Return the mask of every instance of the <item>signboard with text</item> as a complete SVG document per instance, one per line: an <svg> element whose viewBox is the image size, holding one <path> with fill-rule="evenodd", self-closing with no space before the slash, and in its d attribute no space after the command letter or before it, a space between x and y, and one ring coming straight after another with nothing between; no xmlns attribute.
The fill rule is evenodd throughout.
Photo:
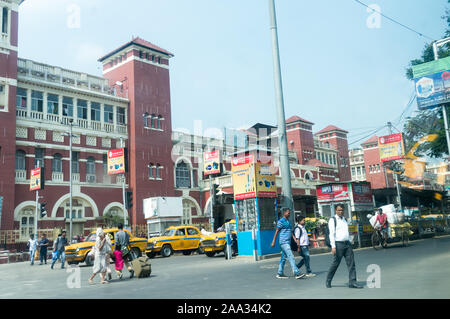
<svg viewBox="0 0 450 319"><path fill-rule="evenodd" d="M203 171L205 176L217 174L221 174L221 154L220 150L215 150L217 151L213 151L204 153L204 167Z"/></svg>
<svg viewBox="0 0 450 319"><path fill-rule="evenodd" d="M352 190L353 202L356 204L372 204L373 202L372 191L370 185L367 183L352 183Z"/></svg>
<svg viewBox="0 0 450 319"><path fill-rule="evenodd" d="M397 134L395 134L379 137L378 143L380 158L382 162L392 161L402 159L404 158L404 145L402 136L401 132Z"/></svg>
<svg viewBox="0 0 450 319"><path fill-rule="evenodd" d="M33 191L43 189L43 184L42 180L43 174L43 168L36 168L32 170L31 169L30 180L30 191Z"/></svg>
<svg viewBox="0 0 450 319"><path fill-rule="evenodd" d="M349 192L347 184L327 184L329 185L318 186L316 187L317 201L319 203L350 200Z"/></svg>
<svg viewBox="0 0 450 319"><path fill-rule="evenodd" d="M108 151L107 162L108 171L108 175L123 174L125 173L125 152L124 148L119 148L121 149L110 150Z"/></svg>

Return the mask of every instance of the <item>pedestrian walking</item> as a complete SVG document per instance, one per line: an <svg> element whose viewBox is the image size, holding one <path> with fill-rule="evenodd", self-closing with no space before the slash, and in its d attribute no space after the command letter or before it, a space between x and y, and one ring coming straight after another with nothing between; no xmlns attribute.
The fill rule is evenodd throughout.
<svg viewBox="0 0 450 319"><path fill-rule="evenodd" d="M353 251L348 230L348 225L344 215L344 206L339 204L335 206L336 215L330 219L328 224L329 230L329 237L332 249L333 260L328 272L326 280L326 287L331 289L331 283L335 273L343 257L345 258L349 273L349 288L363 288L357 284L356 271Z"/></svg>
<svg viewBox="0 0 450 319"><path fill-rule="evenodd" d="M40 251L39 250L40 256L40 265L44 264L43 263L43 260L47 265L47 253L49 242L49 241L46 236L46 234L43 234L39 243L39 247Z"/></svg>
<svg viewBox="0 0 450 319"><path fill-rule="evenodd" d="M122 254L121 250L121 246L117 244L115 247L114 253L115 261L115 268L117 275L119 279L122 279L123 274L122 270L123 270L124 263Z"/></svg>
<svg viewBox="0 0 450 319"><path fill-rule="evenodd" d="M52 261L51 268L52 270L54 267L54 265L58 259L60 259L62 264L61 269L64 269L65 259L65 247L69 245L68 241L66 237L66 231L63 231L59 237L57 239L55 243L53 251L55 253Z"/></svg>
<svg viewBox="0 0 450 319"><path fill-rule="evenodd" d="M124 262L125 265L130 273L130 279L133 278L134 274L134 270L133 269L129 263L132 259L132 258L129 246L129 233L123 230L123 226L124 225L120 224L118 226L119 230L116 234L116 244L118 244L121 246L121 250Z"/></svg>
<svg viewBox="0 0 450 319"><path fill-rule="evenodd" d="M305 223L306 221L304 216L300 216L297 221L297 225L294 229L294 236L297 243L299 255L303 258L301 260L297 266L300 270L304 264L306 268L306 277L312 277L316 276L312 271L310 265L309 244L309 240L308 233L305 227Z"/></svg>
<svg viewBox="0 0 450 319"><path fill-rule="evenodd" d="M89 283L93 285L93 280L96 274L100 273L101 277L101 284L109 283L105 280L107 269L106 265L106 261L107 249L108 249L106 235L103 230L104 229L98 228L96 232L95 256L94 259L93 273L89 279Z"/></svg>
<svg viewBox="0 0 450 319"><path fill-rule="evenodd" d="M110 234L106 233L105 235L106 243L105 241L106 251L106 268L107 272L108 280L111 280L112 278L112 272L110 267L110 263L111 257L113 254L111 236Z"/></svg>
<svg viewBox="0 0 450 319"><path fill-rule="evenodd" d="M38 240L34 238L34 234L30 234L30 238L27 243L28 249L29 247L30 259L30 264L33 265L34 265L35 254L37 249L38 244Z"/></svg>
<svg viewBox="0 0 450 319"><path fill-rule="evenodd" d="M296 279L304 278L305 274L302 274L296 265L293 253L291 249L291 238L293 238L292 227L289 221L290 212L289 208L282 208L282 212L283 216L278 222L276 231L272 241L271 248L275 247L275 242L279 233L279 241L281 249L281 257L279 266L278 271L276 277L282 279L289 278L284 275L284 267L287 258L294 273Z"/></svg>

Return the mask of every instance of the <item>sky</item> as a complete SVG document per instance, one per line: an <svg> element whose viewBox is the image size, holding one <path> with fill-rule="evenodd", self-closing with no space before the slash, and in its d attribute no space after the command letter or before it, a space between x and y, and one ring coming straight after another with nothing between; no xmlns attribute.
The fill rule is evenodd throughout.
<svg viewBox="0 0 450 319"><path fill-rule="evenodd" d="M19 57L96 75L102 74L98 58L138 36L174 53L170 66L172 125L174 129L182 129L195 133L203 132L211 128L245 128L257 123L277 124L268 0L131 0L123 1L89 0L27 0L19 7ZM331 124L349 131L350 148L356 147L389 121L393 122L396 130L402 130L402 123L397 121L407 105L414 91L413 82L406 79L405 74L410 60L420 57L424 46L431 41L382 17L378 21L376 16L354 0L276 0L276 7L286 120L294 114L314 123L312 131L316 132ZM446 23L441 17L445 14L448 0L362 0L366 5L376 4L382 13L433 39L439 39L444 35ZM403 117L413 114L417 107L415 101ZM385 127L376 134L381 135L389 133Z"/></svg>

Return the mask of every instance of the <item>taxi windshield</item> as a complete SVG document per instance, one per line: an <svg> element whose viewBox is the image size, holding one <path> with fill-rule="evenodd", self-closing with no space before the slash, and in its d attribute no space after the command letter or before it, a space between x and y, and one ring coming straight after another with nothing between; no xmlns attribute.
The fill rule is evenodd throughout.
<svg viewBox="0 0 450 319"><path fill-rule="evenodd" d="M87 241L95 241L96 239L96 233L92 233L84 240Z"/></svg>
<svg viewBox="0 0 450 319"><path fill-rule="evenodd" d="M173 236L175 232L175 229L166 229L162 236Z"/></svg>

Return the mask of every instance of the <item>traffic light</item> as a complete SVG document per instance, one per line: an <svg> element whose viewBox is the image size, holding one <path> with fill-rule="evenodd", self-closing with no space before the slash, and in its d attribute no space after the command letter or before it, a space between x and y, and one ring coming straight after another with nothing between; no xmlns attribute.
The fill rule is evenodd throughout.
<svg viewBox="0 0 450 319"><path fill-rule="evenodd" d="M128 209L132 207L133 205L132 201L133 199L133 192L127 192L126 195L126 208Z"/></svg>
<svg viewBox="0 0 450 319"><path fill-rule="evenodd" d="M213 184L212 187L213 203L216 204L217 202L217 198L219 190L218 189L219 185L215 184Z"/></svg>
<svg viewBox="0 0 450 319"><path fill-rule="evenodd" d="M40 214L41 218L45 217L47 215L46 208L45 210L46 203L41 203L40 206Z"/></svg>

